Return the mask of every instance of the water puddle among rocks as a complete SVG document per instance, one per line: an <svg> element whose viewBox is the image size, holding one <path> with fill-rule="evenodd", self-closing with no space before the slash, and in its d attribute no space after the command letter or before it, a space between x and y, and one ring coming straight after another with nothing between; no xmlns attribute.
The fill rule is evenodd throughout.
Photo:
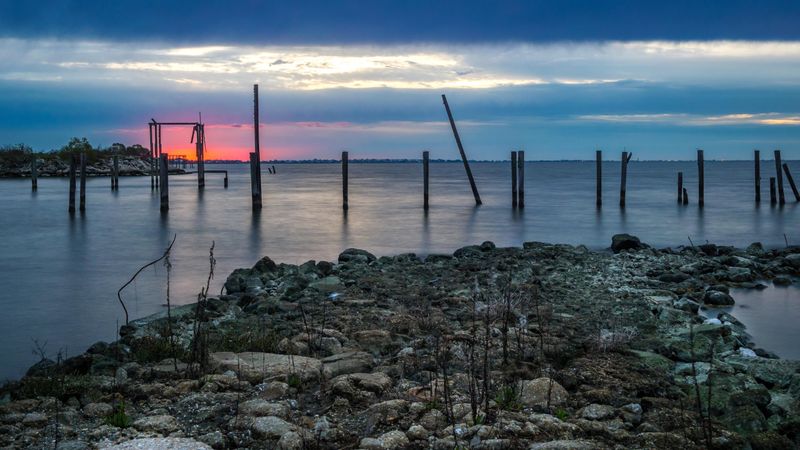
<svg viewBox="0 0 800 450"><path fill-rule="evenodd" d="M728 312L745 325L756 347L762 348L774 353L783 358L787 359L800 360L800 288L796 279L795 284L791 286L777 286L768 281L762 281L767 287L763 289L731 289L730 293L736 303L733 307L709 309L701 311L705 317L715 317L722 311Z"/></svg>

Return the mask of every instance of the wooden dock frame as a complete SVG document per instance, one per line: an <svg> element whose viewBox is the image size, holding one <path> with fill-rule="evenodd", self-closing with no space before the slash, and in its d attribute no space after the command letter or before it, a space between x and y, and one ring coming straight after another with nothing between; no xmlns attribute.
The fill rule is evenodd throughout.
<svg viewBox="0 0 800 450"><path fill-rule="evenodd" d="M800 202L800 194L792 176L789 168L787 164L783 162L782 166L788 182L795 198L796 202Z"/></svg>
<svg viewBox="0 0 800 450"><path fill-rule="evenodd" d="M776 172L777 190L778 200L780 205L785 204L785 195L783 185L783 179L781 157L781 150L775 150L774 153Z"/></svg>
<svg viewBox="0 0 800 450"><path fill-rule="evenodd" d="M169 210L169 189L168 178L169 174L168 161L168 154L161 154L159 157L159 167L160 189L160 210L164 212Z"/></svg>
<svg viewBox="0 0 800 450"><path fill-rule="evenodd" d="M482 204L481 198L475 183L470 166L461 141L454 119L445 95L442 93L442 98L454 136L470 185L477 206Z"/></svg>

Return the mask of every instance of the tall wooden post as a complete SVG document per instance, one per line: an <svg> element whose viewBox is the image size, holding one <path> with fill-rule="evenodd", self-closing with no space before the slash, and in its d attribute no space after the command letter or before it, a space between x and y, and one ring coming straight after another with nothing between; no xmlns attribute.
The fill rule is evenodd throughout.
<svg viewBox="0 0 800 450"><path fill-rule="evenodd" d="M76 175L77 157L74 153L70 155L69 182L69 212L74 214L75 210L76 184Z"/></svg>
<svg viewBox="0 0 800 450"><path fill-rule="evenodd" d="M789 183L795 198L797 202L800 202L800 192L798 192L798 188L796 186L788 166L785 162L782 166L784 170L787 180Z"/></svg>
<svg viewBox="0 0 800 450"><path fill-rule="evenodd" d="M686 188L683 188L683 204L686 205L689 203L688 194L688 192Z"/></svg>
<svg viewBox="0 0 800 450"><path fill-rule="evenodd" d="M770 201L771 205L775 205L777 203L776 188L776 181L775 177L770 177Z"/></svg>
<svg viewBox="0 0 800 450"><path fill-rule="evenodd" d="M154 166L154 170L156 174L156 188L158 188L160 184L160 175L159 177L160 169L160 156L162 153L162 125L160 124L155 125L156 136L156 140L155 157L153 161Z"/></svg>
<svg viewBox="0 0 800 450"><path fill-rule="evenodd" d="M149 140L150 146L149 145L150 153L150 167L151 187L151 191L155 186L155 176L153 164L154 159L154 141L153 134L154 136L153 124L149 123L149 132L150 142Z"/></svg>
<svg viewBox="0 0 800 450"><path fill-rule="evenodd" d="M777 190L778 198L781 205L785 204L785 196L783 186L783 179L781 167L781 150L775 150L774 153L776 170Z"/></svg>
<svg viewBox="0 0 800 450"><path fill-rule="evenodd" d="M119 186L119 156L114 154L113 159L113 182L112 180L114 190L118 190Z"/></svg>
<svg viewBox="0 0 800 450"><path fill-rule="evenodd" d="M259 183L256 182L256 172L258 169L258 158L255 152L249 152L250 162L251 191L252 201L252 210L260 210L262 207L262 198L260 190L261 187Z"/></svg>
<svg viewBox="0 0 800 450"><path fill-rule="evenodd" d="M621 158L621 167L620 190L620 207L625 207L626 201L626 192L627 170L628 162L632 156L632 152L630 153L623 150Z"/></svg>
<svg viewBox="0 0 800 450"><path fill-rule="evenodd" d="M761 200L761 194L760 185L761 181L760 168L760 150L754 150L754 177L755 199L756 203L759 203Z"/></svg>
<svg viewBox="0 0 800 450"><path fill-rule="evenodd" d="M678 172L678 184L677 188L678 188L677 196L677 200L679 204L682 203L683 187L683 172Z"/></svg>
<svg viewBox="0 0 800 450"><path fill-rule="evenodd" d="M596 150L596 206L602 206L602 150Z"/></svg>
<svg viewBox="0 0 800 450"><path fill-rule="evenodd" d="M343 204L343 208L345 211L349 209L348 200L348 152L343 150L342 155L342 186Z"/></svg>
<svg viewBox="0 0 800 450"><path fill-rule="evenodd" d="M517 171L517 152L512 150L511 155L511 178L512 200L512 209L517 207Z"/></svg>
<svg viewBox="0 0 800 450"><path fill-rule="evenodd" d="M35 154L32 154L31 169L31 183L32 191L36 191L38 188L38 176L37 159Z"/></svg>
<svg viewBox="0 0 800 450"><path fill-rule="evenodd" d="M524 208L525 201L524 188L525 177L524 170L525 157L524 156L524 151L521 150L517 152L517 161L518 183L518 200L517 205L520 209Z"/></svg>
<svg viewBox="0 0 800 450"><path fill-rule="evenodd" d="M423 195L424 197L423 206L426 211L429 209L429 151L423 151Z"/></svg>
<svg viewBox="0 0 800 450"><path fill-rule="evenodd" d="M161 211L167 211L169 208L169 201L168 178L168 154L162 154L159 156L160 190L160 207Z"/></svg>
<svg viewBox="0 0 800 450"><path fill-rule="evenodd" d="M698 179L698 206L703 207L704 205L704 151L699 149L697 151Z"/></svg>
<svg viewBox="0 0 800 450"><path fill-rule="evenodd" d="M476 204L481 206L482 202L473 177L462 143L459 136L455 122L445 95L443 93L442 98L449 120L465 169Z"/></svg>
<svg viewBox="0 0 800 450"><path fill-rule="evenodd" d="M85 211L86 207L86 156L85 152L81 152L80 157L80 210L81 212Z"/></svg>
<svg viewBox="0 0 800 450"><path fill-rule="evenodd" d="M252 193L254 193L253 200L253 209L259 209L262 207L261 186L260 151L260 130L259 105L258 84L255 84L253 89L254 95L254 110L253 114L254 120L254 146L255 164L251 176Z"/></svg>

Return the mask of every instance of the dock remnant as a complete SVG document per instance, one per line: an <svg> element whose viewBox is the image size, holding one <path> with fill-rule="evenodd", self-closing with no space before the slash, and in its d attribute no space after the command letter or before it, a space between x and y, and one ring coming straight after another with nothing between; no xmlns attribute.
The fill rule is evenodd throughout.
<svg viewBox="0 0 800 450"><path fill-rule="evenodd" d="M511 151L511 180L512 202L512 209L517 207L517 153L516 151Z"/></svg>
<svg viewBox="0 0 800 450"><path fill-rule="evenodd" d="M698 148L697 153L698 177L698 206L703 208L704 204L704 151Z"/></svg>
<svg viewBox="0 0 800 450"><path fill-rule="evenodd" d="M777 202L776 189L776 178L774 177L770 177L770 204L774 206Z"/></svg>
<svg viewBox="0 0 800 450"><path fill-rule="evenodd" d="M469 163L464 150L454 119L445 95L442 93L442 98L448 117L460 154L471 188L476 204L481 206L482 202L473 177Z"/></svg>
<svg viewBox="0 0 800 450"><path fill-rule="evenodd" d="M259 108L259 103L258 84L254 84L253 91L254 98L253 102L254 138L254 149L255 159L254 166L251 170L251 185L253 209L262 209L261 169L260 162L261 158L260 151L260 131Z"/></svg>
<svg viewBox="0 0 800 450"><path fill-rule="evenodd" d="M596 150L596 206L602 206L602 150Z"/></svg>
<svg viewBox="0 0 800 450"><path fill-rule="evenodd" d="M160 190L160 207L161 211L165 211L169 210L169 202L168 179L168 154L162 154L159 156Z"/></svg>
<svg viewBox="0 0 800 450"><path fill-rule="evenodd" d="M518 183L518 199L517 204L518 208L523 209L525 205L524 185L525 179L524 165L525 161L524 151L520 150L517 153L517 161Z"/></svg>
<svg viewBox="0 0 800 450"><path fill-rule="evenodd" d="M754 150L754 179L755 199L756 203L760 203L761 199L761 192L760 187L761 183L760 166L760 150Z"/></svg>
<svg viewBox="0 0 800 450"><path fill-rule="evenodd" d="M259 183L255 182L256 176L255 172L257 171L258 166L257 162L258 158L255 152L249 152L249 162L250 170L251 186L252 208L254 210L261 210L261 194L260 189L261 187ZM227 174L226 177L227 180Z"/></svg>
<svg viewBox="0 0 800 450"><path fill-rule="evenodd" d="M784 163L783 162L782 166L793 193L796 201L800 203L800 194L789 169L788 164Z"/></svg>
<svg viewBox="0 0 800 450"><path fill-rule="evenodd" d="M686 205L689 203L688 192L686 188L683 188L683 204Z"/></svg>
<svg viewBox="0 0 800 450"><path fill-rule="evenodd" d="M626 193L627 171L628 164L632 156L632 152L623 151L621 158L621 167L620 190L620 198L619 202L620 206L624 208L626 203Z"/></svg>
<svg viewBox="0 0 800 450"><path fill-rule="evenodd" d="M38 176L37 159L34 153L32 153L31 168L31 183L32 191L37 191L38 187Z"/></svg>
<svg viewBox="0 0 800 450"><path fill-rule="evenodd" d="M80 211L84 212L86 208L86 162L86 153L81 151L80 156Z"/></svg>
<svg viewBox="0 0 800 450"><path fill-rule="evenodd" d="M683 185L683 172L679 170L678 174L677 183L677 200L680 205L682 202L683 190L684 192Z"/></svg>
<svg viewBox="0 0 800 450"><path fill-rule="evenodd" d="M423 151L423 207L426 212L429 208L429 151Z"/></svg>
<svg viewBox="0 0 800 450"><path fill-rule="evenodd" d="M74 153L70 155L69 180L69 204L68 209L70 213L75 213L76 182L76 175L77 161L77 157Z"/></svg>
<svg viewBox="0 0 800 450"><path fill-rule="evenodd" d="M783 178L781 164L781 150L775 150L774 153L776 172L777 188L778 200L781 205L785 204L785 195L783 185Z"/></svg>
<svg viewBox="0 0 800 450"><path fill-rule="evenodd" d="M349 207L348 202L348 152L343 150L341 158L342 180L342 192L343 206L343 210L347 211Z"/></svg>

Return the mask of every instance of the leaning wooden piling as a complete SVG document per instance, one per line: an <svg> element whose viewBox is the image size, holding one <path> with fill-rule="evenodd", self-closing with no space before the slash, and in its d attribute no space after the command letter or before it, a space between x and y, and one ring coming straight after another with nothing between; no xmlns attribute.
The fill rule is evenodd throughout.
<svg viewBox="0 0 800 450"><path fill-rule="evenodd" d="M776 192L776 178L774 177L770 177L770 201L771 205L775 205L777 203Z"/></svg>
<svg viewBox="0 0 800 450"><path fill-rule="evenodd" d="M161 154L159 157L160 165L159 163L160 193L160 207L161 211L167 211L169 207L168 174L168 154Z"/></svg>
<svg viewBox="0 0 800 450"><path fill-rule="evenodd" d="M678 172L677 185L677 200L680 205L682 202L683 190L684 192L683 183L683 172Z"/></svg>
<svg viewBox="0 0 800 450"><path fill-rule="evenodd" d="M70 157L69 180L69 204L68 209L71 214L75 212L76 182L77 155L71 154Z"/></svg>
<svg viewBox="0 0 800 450"><path fill-rule="evenodd" d="M761 182L760 167L760 150L754 150L754 182L755 196L755 200L758 204L761 200L761 193L760 186Z"/></svg>
<svg viewBox="0 0 800 450"><path fill-rule="evenodd" d="M80 155L80 210L81 212L85 211L86 207L86 159L86 155L84 151Z"/></svg>
<svg viewBox="0 0 800 450"><path fill-rule="evenodd" d="M113 163L112 190L118 190L119 186L119 159L118 155L113 155Z"/></svg>
<svg viewBox="0 0 800 450"><path fill-rule="evenodd" d="M38 178L37 157L33 153L31 164L31 183L32 191L36 191L38 188Z"/></svg>
<svg viewBox="0 0 800 450"><path fill-rule="evenodd" d="M518 183L518 198L517 205L520 209L524 208L525 203L524 186L525 179L524 168L525 170L524 164L525 162L524 151L521 150L517 152L517 161Z"/></svg>
<svg viewBox="0 0 800 450"><path fill-rule="evenodd" d="M347 211L349 207L348 202L348 151L343 151L341 156L342 170L342 192L343 206L343 210Z"/></svg>
<svg viewBox="0 0 800 450"><path fill-rule="evenodd" d="M796 186L788 166L785 162L782 166L793 193L797 202L800 202L800 192L798 192L798 188Z"/></svg>
<svg viewBox="0 0 800 450"><path fill-rule="evenodd" d="M781 150L775 150L774 153L776 170L777 190L778 200L781 205L785 204L785 196L783 186L783 178L781 164Z"/></svg>
<svg viewBox="0 0 800 450"><path fill-rule="evenodd" d="M445 95L443 93L442 98L448 117L460 154L471 188L476 204L481 206L482 202L473 177L462 143L459 136L455 122Z"/></svg>
<svg viewBox="0 0 800 450"><path fill-rule="evenodd" d="M596 150L596 206L602 206L602 150Z"/></svg>
<svg viewBox="0 0 800 450"><path fill-rule="evenodd" d="M704 151L698 148L697 153L698 177L698 206L703 207L704 205Z"/></svg>
<svg viewBox="0 0 800 450"><path fill-rule="evenodd" d="M627 171L628 164L632 156L632 152L623 151L621 158L621 167L620 190L620 207L625 207L626 201L626 193Z"/></svg>
<svg viewBox="0 0 800 450"><path fill-rule="evenodd" d="M423 151L423 207L426 212L429 208L429 151Z"/></svg>
<svg viewBox="0 0 800 450"><path fill-rule="evenodd" d="M518 194L517 189L517 152L512 150L511 155L511 180L512 202L512 209L517 207Z"/></svg>
<svg viewBox="0 0 800 450"><path fill-rule="evenodd" d="M253 109L254 131L254 156L255 154L254 166L251 172L251 182L253 197L253 209L258 209L262 208L261 183L260 154L260 130L258 86L256 83L253 90L254 100Z"/></svg>

